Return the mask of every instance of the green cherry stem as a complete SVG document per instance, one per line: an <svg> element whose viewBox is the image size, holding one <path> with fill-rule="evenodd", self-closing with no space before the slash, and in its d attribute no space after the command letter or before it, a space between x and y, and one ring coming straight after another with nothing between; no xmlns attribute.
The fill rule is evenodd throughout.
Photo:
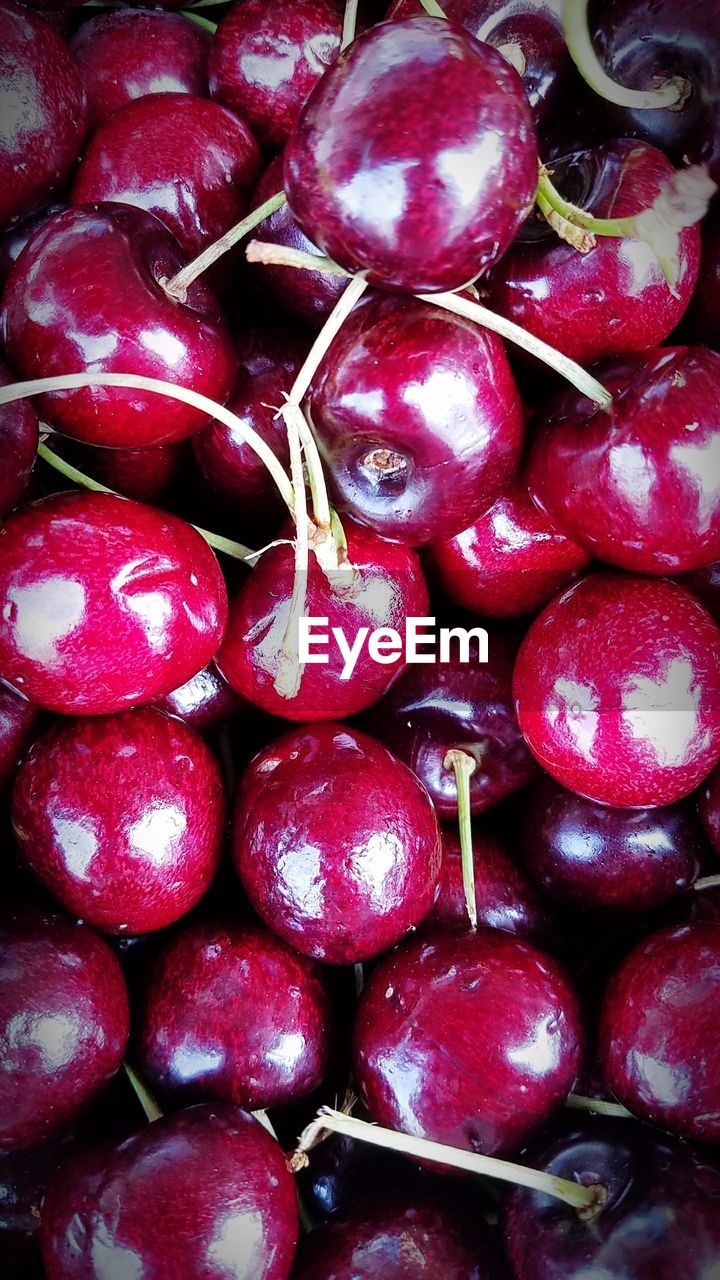
<svg viewBox="0 0 720 1280"><path fill-rule="evenodd" d="M696 881L693 887L695 891L701 891L705 889L720 887L720 875L714 875L712 876L705 877Z"/></svg>
<svg viewBox="0 0 720 1280"><path fill-rule="evenodd" d="M447 16L439 3L435 0L419 0L423 8L428 15L440 18L446 18Z"/></svg>
<svg viewBox="0 0 720 1280"><path fill-rule="evenodd" d="M565 40L570 55L579 73L594 92L607 101L619 106L637 110L664 109L680 109L688 95L690 88L687 81L680 77L670 78L653 90L637 90L628 88L613 81L601 64L593 46L588 25L588 14L589 0L564 0L562 17Z"/></svg>
<svg viewBox="0 0 720 1280"><path fill-rule="evenodd" d="M279 192L270 197L210 245L171 278L162 282L165 292L178 301L184 302L189 288L195 281L226 253L263 221L287 202L284 192Z"/></svg>
<svg viewBox="0 0 720 1280"><path fill-rule="evenodd" d="M447 752L443 762L444 768L453 770L457 789L458 817L461 851L461 862L463 886L466 906L472 929L477 929L477 914L471 819L470 792L470 780L478 768L475 759L465 751L454 748Z"/></svg>
<svg viewBox="0 0 720 1280"><path fill-rule="evenodd" d="M343 22L341 45L341 50L343 50L351 44L355 38L357 22L358 8L358 0L346 0Z"/></svg>
<svg viewBox="0 0 720 1280"><path fill-rule="evenodd" d="M129 1063L125 1061L123 1065L126 1074L146 1118L149 1124L163 1117L163 1113L154 1097Z"/></svg>
<svg viewBox="0 0 720 1280"><path fill-rule="evenodd" d="M567 1108L609 1117L625 1119L634 1119L633 1114L620 1104L572 1093L568 1097L565 1104Z"/></svg>
<svg viewBox="0 0 720 1280"><path fill-rule="evenodd" d="M200 14L194 12L190 9L185 9L180 11L182 16L192 21L207 31L211 34L215 34L217 30L217 24L205 18Z"/></svg>

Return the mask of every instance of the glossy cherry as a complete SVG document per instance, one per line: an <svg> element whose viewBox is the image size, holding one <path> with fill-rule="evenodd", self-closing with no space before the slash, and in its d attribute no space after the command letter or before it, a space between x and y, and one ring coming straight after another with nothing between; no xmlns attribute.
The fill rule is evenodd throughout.
<svg viewBox="0 0 720 1280"><path fill-rule="evenodd" d="M0 681L0 796L4 796L7 792L21 758L35 733L40 715L39 709Z"/></svg>
<svg viewBox="0 0 720 1280"><path fill-rule="evenodd" d="M689 304L698 275L700 256L700 227L686 227L679 233L678 278L671 292L654 252L644 241L627 237L598 236L591 252L581 253L560 239L547 224L531 220L493 272L489 304L496 310L580 363L655 346L664 341L676 326ZM645 143L622 138L553 162L553 180L565 196L598 218L632 217L652 205L675 168L659 150Z"/></svg>
<svg viewBox="0 0 720 1280"><path fill-rule="evenodd" d="M708 848L691 803L652 809L616 809L576 796L548 778L539 782L526 794L520 848L522 861L529 874L554 901L583 910L644 912L690 888L699 874Z"/></svg>
<svg viewBox="0 0 720 1280"><path fill-rule="evenodd" d="M575 998L558 966L535 948L504 931L482 929L477 932L408 942L379 964L366 985L359 1005L354 1040L355 1074L372 1119L382 1125L458 1147L495 1155L511 1154L561 1106L575 1081L580 1055L580 1020Z"/></svg>
<svg viewBox="0 0 720 1280"><path fill-rule="evenodd" d="M0 517L6 515L21 499L26 489L36 456L39 437L38 420L30 402L22 401L0 407ZM0 361L0 387L15 382L15 377L7 366Z"/></svg>
<svg viewBox="0 0 720 1280"><path fill-rule="evenodd" d="M341 44L342 9L334 0L245 0L244 4L234 6L221 21L212 42L209 65L211 95L247 122L263 146L275 151L283 146L308 96L337 56Z"/></svg>
<svg viewBox="0 0 720 1280"><path fill-rule="evenodd" d="M230 1104L198 1105L161 1119L112 1149L97 1149L67 1166L51 1186L44 1207L41 1231L43 1258L49 1280L106 1280L129 1269L136 1280L164 1280L185 1275L211 1280L288 1280L298 1231L295 1186L280 1147L253 1117Z"/></svg>
<svg viewBox="0 0 720 1280"><path fill-rule="evenodd" d="M154 702L159 709L183 721L202 735L210 734L229 719L238 715L244 708L244 702L231 688L221 675L214 663L209 663L183 684Z"/></svg>
<svg viewBox="0 0 720 1280"><path fill-rule="evenodd" d="M533 753L546 770L566 788L602 803L622 807L651 807L670 804L691 792L707 776L720 756L720 632L702 606L682 588L668 581L606 573L584 579L551 603L531 626L520 649L514 673L514 695L520 727Z"/></svg>
<svg viewBox="0 0 720 1280"><path fill-rule="evenodd" d="M489 267L506 250L531 206L537 182L537 154L532 115L518 75L493 48L477 41L458 24L437 18L419 17L383 24L360 36L335 62L311 96L289 138L284 159L285 188L292 212L308 236L349 271L367 270L371 282L393 289L420 293L460 288Z"/></svg>
<svg viewBox="0 0 720 1280"><path fill-rule="evenodd" d="M0 677L43 708L73 714L100 714L128 708L170 692L209 662L221 639L227 612L225 584L215 556L198 534L182 520L127 499L98 493L79 492L55 495L16 511L0 529L0 596L6 603L0 622Z"/></svg>
<svg viewBox="0 0 720 1280"><path fill-rule="evenodd" d="M0 1105L0 1148L9 1149L33 1145L65 1131L120 1067L128 1038L129 1012L126 987L120 966L106 943L86 927L51 914L30 913L4 916L0 929L0 1055L3 1065L3 1087Z"/></svg>
<svg viewBox="0 0 720 1280"><path fill-rule="evenodd" d="M50 196L64 184L79 155L86 128L86 101L80 76L64 42L41 17L8 0L2 0L0 15L3 37L0 59L0 81L3 85L4 105L0 121L0 228L4 228L47 203Z"/></svg>
<svg viewBox="0 0 720 1280"><path fill-rule="evenodd" d="M163 285L186 261L175 239L156 217L139 209L109 204L94 209L74 208L59 214L37 232L11 273L3 299L6 354L22 377L33 378L81 372L131 373L167 380L224 402L231 389L236 367L230 338L217 303L201 279L190 286L185 304L167 295ZM190 435L208 419L199 411L172 399L133 390L95 388L44 395L37 400L43 418L61 432L89 443L136 448L166 443Z"/></svg>
<svg viewBox="0 0 720 1280"><path fill-rule="evenodd" d="M207 66L211 35L201 26L180 14L166 13L153 9L120 9L93 16L79 28L70 41L70 50L79 68L86 92L91 125L96 128L130 101L155 93L184 93L202 97L208 97Z"/></svg>
<svg viewBox="0 0 720 1280"><path fill-rule="evenodd" d="M720 1142L720 1065L712 1043L720 1009L720 930L715 922L698 922L664 929L643 940L618 967L606 989L598 1036L599 1055L605 1079L615 1096L635 1114L663 1128L700 1141Z"/></svg>
<svg viewBox="0 0 720 1280"><path fill-rule="evenodd" d="M549 939L551 932L551 919L548 909L519 865L507 853L497 838L482 830L473 829L473 852L475 895L478 924L484 928L503 929L520 937L541 944ZM425 928L431 932L465 933L470 927L463 885L460 842L458 832L447 826L444 831L444 848L439 887L435 903L425 922Z"/></svg>
<svg viewBox="0 0 720 1280"><path fill-rule="evenodd" d="M13 266L33 234L56 214L68 207L64 201L56 200L45 208L16 223L0 234L0 291L3 288Z"/></svg>
<svg viewBox="0 0 720 1280"><path fill-rule="evenodd" d="M162 93L145 96L126 105L98 129L88 146L73 185L72 204L83 205L106 201L136 206L156 215L173 233L183 250L191 258L237 223L247 211L249 197L262 165L259 149L246 123L217 103L183 93Z"/></svg>
<svg viewBox="0 0 720 1280"><path fill-rule="evenodd" d="M720 447L720 425L716 408L720 392L720 355L702 347L669 347L617 358L597 371L614 396L610 409L600 409L575 392L563 395L541 417L528 464L528 486L533 499L558 528L590 549L597 557L619 567L639 572L665 574L701 568L720 556L720 485L716 468L708 461Z"/></svg>
<svg viewBox="0 0 720 1280"><path fill-rule="evenodd" d="M486 510L512 479L519 463L523 440L523 416L519 396L501 340L468 321L414 299L378 296L355 308L335 339L314 380L310 401L315 436L330 479L334 504L384 536L414 545L430 542L439 530L453 535Z"/></svg>
<svg viewBox="0 0 720 1280"><path fill-rule="evenodd" d="M377 741L353 728L322 723L296 729L280 738L255 757L246 771L237 797L232 835L233 860L250 903L272 930L302 953L332 964L353 964L387 950L424 917L434 902L443 848L436 817L427 793L409 770Z"/></svg>
<svg viewBox="0 0 720 1280"><path fill-rule="evenodd" d="M294 580L294 554L292 546L280 545L263 554L245 585L232 602L227 629L217 659L219 669L234 689L252 703L277 716L298 721L348 717L375 703L396 679L403 664L398 654L387 666L372 660L365 644L352 674L343 680L344 659L334 643L327 648L328 664L305 665L298 693L286 698L274 688L287 628ZM356 572L349 590L332 586L312 554L308 576L305 617L328 617L330 627L339 626L353 642L361 628L391 628L404 635L406 618L425 616L428 606L427 589L417 557L410 549L384 541L346 520L345 527L349 560Z"/></svg>
<svg viewBox="0 0 720 1280"><path fill-rule="evenodd" d="M699 811L706 831L716 850L720 853L720 769L716 769L705 782L699 794Z"/></svg>

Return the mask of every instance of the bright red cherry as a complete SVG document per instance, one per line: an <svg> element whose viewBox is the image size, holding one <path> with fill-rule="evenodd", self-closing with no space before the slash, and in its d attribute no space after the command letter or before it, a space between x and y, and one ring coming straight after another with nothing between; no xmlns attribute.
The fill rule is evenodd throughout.
<svg viewBox="0 0 720 1280"><path fill-rule="evenodd" d="M7 1149L34 1145L65 1131L119 1068L127 1045L129 1026L128 995L120 966L107 944L89 929L53 915L30 913L5 916L0 927L0 1059L3 1065L3 1086L0 1096L0 1147Z"/></svg>
<svg viewBox="0 0 720 1280"><path fill-rule="evenodd" d="M550 915L531 882L494 836L474 827L473 832L473 855L476 909L478 922L484 928L502 929L540 945L549 938L550 930ZM444 848L439 888L435 903L425 922L427 930L462 934L470 928L463 883L459 834L448 826L444 830Z"/></svg>
<svg viewBox="0 0 720 1280"><path fill-rule="evenodd" d="M355 1074L372 1119L379 1124L465 1149L496 1155L513 1152L563 1104L574 1082L580 1059L580 1020L575 998L555 962L504 930L481 930L475 933L411 941L380 962L367 983L359 1004L354 1041Z"/></svg>
<svg viewBox="0 0 720 1280"><path fill-rule="evenodd" d="M169 296L162 286L186 261L172 234L151 214L131 207L108 204L95 209L67 209L39 230L11 272L3 297L5 350L21 376L31 378L81 372L132 373L170 381L223 402L231 390L236 367L230 338L216 301L201 279L190 286L185 304ZM207 420L204 414L175 400L133 390L96 388L48 394L37 399L42 417L62 433L89 443L135 448L172 442L194 433Z"/></svg>
<svg viewBox="0 0 720 1280"><path fill-rule="evenodd" d="M0 407L0 517L5 515L23 498L36 457L39 435L37 415L28 401L20 401ZM15 377L6 365L0 361L0 386L6 386L15 381Z"/></svg>
<svg viewBox="0 0 720 1280"><path fill-rule="evenodd" d="M550 604L531 626L520 649L514 673L514 694L520 727L532 751L544 768L565 787L590 799L621 807L651 807L670 804L688 794L706 777L720 756L720 631L699 603L678 585L666 581L607 573L587 577Z"/></svg>
<svg viewBox="0 0 720 1280"><path fill-rule="evenodd" d="M322 723L296 729L275 741L250 762L237 797L232 837L234 863L251 904L274 932L304 954L332 964L353 964L387 950L424 917L434 902L443 848L436 817L427 793L407 767L368 735L338 724Z"/></svg>
<svg viewBox="0 0 720 1280"><path fill-rule="evenodd" d="M699 811L706 831L716 850L720 853L720 769L716 769L705 782L699 794Z"/></svg>
<svg viewBox="0 0 720 1280"><path fill-rule="evenodd" d="M477 41L457 23L421 16L380 25L361 36L342 53L311 96L289 138L284 157L285 188L292 211L306 235L350 271L367 270L372 284L414 293L458 289L488 268L507 248L530 209L537 184L537 150L531 111L517 74L493 48Z"/></svg>
<svg viewBox="0 0 720 1280"><path fill-rule="evenodd" d="M191 527L178 518L125 499L99 493L80 492L55 495L16 511L0 528L0 598L5 602L0 617L0 677L40 706L68 714L99 714L125 709L170 692L209 662L220 641L227 614L227 598L221 571L212 551Z"/></svg>

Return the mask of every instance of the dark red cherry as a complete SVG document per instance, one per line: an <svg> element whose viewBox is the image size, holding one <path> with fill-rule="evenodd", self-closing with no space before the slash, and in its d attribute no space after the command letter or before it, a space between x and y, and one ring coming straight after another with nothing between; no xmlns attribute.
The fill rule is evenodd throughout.
<svg viewBox="0 0 720 1280"><path fill-rule="evenodd" d="M543 1192L516 1188L502 1215L505 1246L515 1280L628 1280L643 1277L654 1280L705 1280L716 1269L720 1255L720 1172L704 1155L637 1124L594 1117L570 1128L565 1126L531 1161L548 1174L590 1185L599 1181L609 1192L605 1207L585 1222L573 1208Z"/></svg>
<svg viewBox="0 0 720 1280"><path fill-rule="evenodd" d="M720 559L702 568L683 576L678 580L699 599L716 622L720 626Z"/></svg>
<svg viewBox="0 0 720 1280"><path fill-rule="evenodd" d="M55 495L18 510L0 528L0 598L5 602L0 617L0 677L41 707L72 714L100 714L128 708L170 692L206 665L218 646L226 620L227 600L223 578L214 554L196 532L182 520L126 499L99 493L80 492Z"/></svg>
<svg viewBox="0 0 720 1280"><path fill-rule="evenodd" d="M293 697L284 696L274 688L289 619L294 577L294 553L292 547L283 544L264 553L232 604L227 628L217 659L219 668L232 687L253 704L274 715L297 721L346 718L376 702L389 688L405 664L400 652L385 656L385 664L372 659L366 639L353 670L343 678L346 662L330 630L327 648L313 648L312 657L327 656L327 664L305 664L299 690ZM349 560L356 573L348 590L348 574L343 572L341 585L333 587L312 554L307 581L306 617L328 618L327 628L340 627L348 643L354 644L363 629L390 628L404 638L406 618L426 616L428 605L427 589L416 554L407 548L381 539L346 520L345 525Z"/></svg>
<svg viewBox="0 0 720 1280"><path fill-rule="evenodd" d="M0 410L0 517L4 516L23 498L36 457L39 437L38 419L29 401L21 401L2 406ZM15 377L8 367L0 360L0 386L6 386L15 381Z"/></svg>
<svg viewBox="0 0 720 1280"><path fill-rule="evenodd" d="M457 787L453 769L444 767L447 754L452 749L462 750L475 761L476 769L469 781L471 811L480 814L534 779L538 770L523 740L513 706L512 677L516 645L499 631L489 638L487 663L479 663L477 645L470 647L470 662L463 661L459 648L452 649L450 659L444 661L429 649L424 654L427 663L409 666L384 699L366 716L366 725L417 774L430 794L440 815L447 819L457 814Z"/></svg>
<svg viewBox="0 0 720 1280"><path fill-rule="evenodd" d="M523 416L519 396L501 340L473 323L414 299L379 295L355 309L335 339L314 380L310 401L315 436L330 479L335 505L384 536L414 545L430 542L440 530L451 536L484 512L510 482L518 466L523 442Z"/></svg>
<svg viewBox="0 0 720 1280"><path fill-rule="evenodd" d="M330 1049L330 1002L318 965L299 955L263 927L253 923L198 923L185 929L163 949L145 986L138 1028L137 1060L145 1080L164 1097L181 1102L221 1098L252 1110L288 1104L320 1087L328 1069Z"/></svg>
<svg viewBox="0 0 720 1280"><path fill-rule="evenodd" d="M224 402L231 389L235 371L231 340L216 302L201 279L190 286L185 304L167 295L162 284L182 267L186 260L173 236L154 216L142 210L109 204L93 209L67 209L37 232L11 273L3 298L6 354L22 377L33 378L82 372L128 373L163 379ZM37 399L43 418L62 433L89 443L135 448L167 443L190 435L207 421L205 414L175 400L133 390L96 388L48 394Z"/></svg>
<svg viewBox="0 0 720 1280"><path fill-rule="evenodd" d="M254 1117L228 1104L197 1105L159 1120L114 1148L98 1148L66 1166L51 1186L44 1206L41 1230L43 1257L48 1280L109 1280L129 1271L134 1280L168 1280L185 1276L206 1280L288 1280L298 1231L295 1184L279 1145Z"/></svg>
<svg viewBox="0 0 720 1280"><path fill-rule="evenodd" d="M181 720L203 735L209 735L222 724L242 711L245 704L223 678L212 661L183 684L157 700L154 705L164 712Z"/></svg>
<svg viewBox="0 0 720 1280"><path fill-rule="evenodd" d="M40 714L38 708L0 681L0 796L4 797L8 790L20 760L35 734Z"/></svg>
<svg viewBox="0 0 720 1280"><path fill-rule="evenodd" d="M715 922L698 922L660 930L639 944L613 974L606 990L598 1036L599 1053L604 1076L614 1095L635 1114L663 1128L700 1141L720 1142L720 1064L713 1045L720 1009L720 930Z"/></svg>
<svg viewBox="0 0 720 1280"><path fill-rule="evenodd" d="M246 120L263 146L275 151L283 146L309 94L335 59L340 49L342 26L342 8L331 0L245 0L244 4L234 6L221 21L212 42L209 65L211 95Z"/></svg>
<svg viewBox="0 0 720 1280"><path fill-rule="evenodd" d="M261 752L249 765L237 797L232 837L234 863L251 904L272 930L304 954L332 964L353 964L387 950L428 913L435 896L442 854L440 831L430 798L411 772L378 742L361 732L341 725L321 723L292 730Z"/></svg>
<svg viewBox="0 0 720 1280"><path fill-rule="evenodd" d="M68 207L64 202L56 201L45 208L16 223L0 234L0 292L3 288L12 268L26 245L37 230L58 213Z"/></svg>
<svg viewBox="0 0 720 1280"><path fill-rule="evenodd" d="M29 913L5 916L0 927L0 1056L3 1066L3 1088L0 1095L0 1148L31 1146L65 1131L120 1067L128 1038L129 1012L126 987L120 966L106 943L86 927L50 914Z"/></svg>
<svg viewBox="0 0 720 1280"><path fill-rule="evenodd" d="M359 1004L354 1041L355 1074L372 1119L382 1125L458 1147L495 1155L512 1153L562 1105L575 1080L580 1058L580 1019L575 997L555 962L506 931L482 929L475 933L411 941L380 962L366 985Z"/></svg>
<svg viewBox="0 0 720 1280"><path fill-rule="evenodd" d="M537 150L531 111L518 75L494 49L473 39L458 23L421 16L379 25L363 35L341 54L311 96L289 138L284 159L285 188L292 211L306 235L348 270L367 270L372 284L413 293L457 289L488 268L508 247L531 206L537 182Z"/></svg>
<svg viewBox="0 0 720 1280"><path fill-rule="evenodd" d="M550 604L530 628L519 651L514 676L514 695L520 727L533 753L546 770L565 787L592 800L621 807L652 807L670 804L691 792L706 777L720 756L720 632L702 606L682 588L668 581L606 573L587 577Z"/></svg>
<svg viewBox="0 0 720 1280"><path fill-rule="evenodd" d="M720 447L720 423L716 409L720 393L720 355L701 347L673 347L620 357L597 371L615 395L610 409L598 409L575 391L562 396L542 415L530 457L527 476L530 494L544 513L566 534L587 546L597 557L619 567L639 572L669 574L703 567L720 557L720 488L712 459Z"/></svg>
<svg viewBox="0 0 720 1280"><path fill-rule="evenodd" d="M170 230L190 258L221 236L243 217L261 165L260 151L246 123L217 103L187 94L165 92L139 98L123 107L101 126L90 141L73 186L72 203L77 206L109 201L138 207L156 215Z"/></svg>
<svg viewBox="0 0 720 1280"><path fill-rule="evenodd" d="M225 818L223 786L219 765L200 737L187 726L149 707L116 715L61 723L36 742L20 766L13 789L13 827L23 856L41 880L70 913L107 932L137 934L164 927L187 912L209 887L218 865Z"/></svg>
<svg viewBox="0 0 720 1280"><path fill-rule="evenodd" d="M473 852L475 896L478 923L485 928L502 929L539 944L547 940L550 933L550 914L535 889L520 867L508 854L498 839L484 831L473 828ZM444 831L444 848L439 889L435 903L425 922L428 930L452 933L464 933L470 928L463 883L459 834L448 825Z"/></svg>
<svg viewBox="0 0 720 1280"><path fill-rule="evenodd" d="M711 213L702 223L702 245L699 277L684 327L690 333L692 342L720 350L720 217Z"/></svg>
<svg viewBox="0 0 720 1280"><path fill-rule="evenodd" d="M538 610L574 579L590 562L590 553L551 525L531 500L524 480L518 478L475 522L453 537L433 542L427 549L425 563L438 586L452 601L474 613L490 617L517 617Z"/></svg>
<svg viewBox="0 0 720 1280"><path fill-rule="evenodd" d="M581 910L645 911L679 894L695 882L707 852L707 845L692 805L686 803L653 809L616 809L581 798L546 777L526 794L520 848L523 865L551 899Z"/></svg>
<svg viewBox="0 0 720 1280"><path fill-rule="evenodd" d="M175 443L139 449L97 447L59 437L53 441L53 449L66 457L84 473L122 495L144 502L150 502L166 491L181 470L181 444Z"/></svg>
<svg viewBox="0 0 720 1280"><path fill-rule="evenodd" d="M87 112L84 91L78 71L64 42L41 17L7 0L1 0L0 23L3 38L0 53L0 82L3 86L3 107L0 119L0 229L44 206L53 193L62 187L79 155L85 133Z"/></svg>
<svg viewBox="0 0 720 1280"><path fill-rule="evenodd" d="M716 850L720 853L720 769L716 769L705 782L699 794L699 812L706 831Z"/></svg>
<svg viewBox="0 0 720 1280"><path fill-rule="evenodd" d="M597 236L595 247L585 254L559 239L552 229L532 221L494 270L490 292L491 307L580 363L655 346L667 339L687 308L699 273L700 227L686 227L679 233L678 278L673 292L667 284L654 251L644 241L627 237ZM631 217L652 205L675 168L661 152L648 144L622 139L553 162L553 180L567 197L600 219Z"/></svg>
<svg viewBox="0 0 720 1280"><path fill-rule="evenodd" d="M96 128L130 101L155 93L184 93L202 97L208 97L207 63L211 37L204 28L180 14L166 13L153 9L120 9L93 16L79 28L70 41L70 50L78 66L86 90L91 125Z"/></svg>

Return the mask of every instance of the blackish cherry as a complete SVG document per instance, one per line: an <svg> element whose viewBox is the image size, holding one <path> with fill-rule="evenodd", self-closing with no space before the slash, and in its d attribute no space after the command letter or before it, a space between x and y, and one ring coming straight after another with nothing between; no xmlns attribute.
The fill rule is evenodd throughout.
<svg viewBox="0 0 720 1280"><path fill-rule="evenodd" d="M698 281L686 319L685 331L689 332L692 342L720 351L720 218L715 211L705 219L702 228L701 264Z"/></svg>
<svg viewBox="0 0 720 1280"><path fill-rule="evenodd" d="M4 797L8 791L20 760L36 732L40 715L39 709L5 684L0 681L0 797Z"/></svg>
<svg viewBox="0 0 720 1280"><path fill-rule="evenodd" d="M52 442L53 451L66 458L82 472L121 495L144 502L151 502L165 492L180 474L182 461L181 442L138 449L124 448L105 448L57 437Z"/></svg>
<svg viewBox="0 0 720 1280"><path fill-rule="evenodd" d="M4 287L5 283L15 263L32 236L38 230L57 213L67 208L67 203L57 200L43 209L16 223L0 234L0 292Z"/></svg>
<svg viewBox="0 0 720 1280"><path fill-rule="evenodd" d="M25 493L36 456L39 437L38 419L31 404L26 400L2 406L0 410L0 517L5 516L21 499ZM9 367L0 361L0 386L8 385L16 380Z"/></svg>
<svg viewBox="0 0 720 1280"><path fill-rule="evenodd" d="M474 868L475 900L478 924L483 928L502 929L540 945L547 941L551 933L551 917L547 907L517 862L511 858L497 838L474 826L472 835ZM449 825L443 831L444 847L438 895L424 926L429 932L465 933L470 927L463 882L459 836Z"/></svg>
<svg viewBox="0 0 720 1280"><path fill-rule="evenodd" d="M699 794L699 813L706 831L716 850L720 853L720 769L716 769L705 782Z"/></svg>
<svg viewBox="0 0 720 1280"><path fill-rule="evenodd" d="M227 721L239 715L245 707L244 701L233 691L212 661L188 680L154 703L162 711L181 720L204 736L211 734Z"/></svg>

